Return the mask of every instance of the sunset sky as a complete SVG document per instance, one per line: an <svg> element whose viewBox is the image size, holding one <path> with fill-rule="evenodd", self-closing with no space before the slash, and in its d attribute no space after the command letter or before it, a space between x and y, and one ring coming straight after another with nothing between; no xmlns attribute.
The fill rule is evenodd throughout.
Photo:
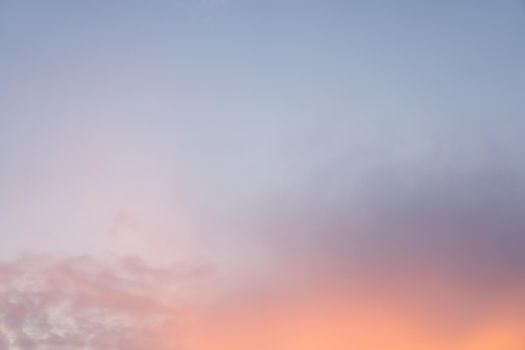
<svg viewBox="0 0 525 350"><path fill-rule="evenodd" d="M0 350L525 350L525 2L513 0L0 0Z"/></svg>

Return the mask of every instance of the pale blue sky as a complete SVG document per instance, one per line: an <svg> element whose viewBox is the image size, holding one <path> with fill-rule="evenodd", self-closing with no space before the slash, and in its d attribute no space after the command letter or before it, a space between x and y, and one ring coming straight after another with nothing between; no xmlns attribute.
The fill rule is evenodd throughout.
<svg viewBox="0 0 525 350"><path fill-rule="evenodd" d="M370 205L373 218L378 197L382 208L387 198L419 198L419 186L438 183L446 192L471 175L499 168L521 181L525 165L522 136L525 109L525 9L517 0L416 1L354 0L219 0L87 0L2 0L0 10L0 257L24 250L95 252L108 249L127 252L169 250L162 254L189 255L231 263L269 258L255 234L266 229L259 221L280 223L280 219L266 218L276 208L303 207L306 213L320 207L353 217ZM122 228L124 238L108 237L107 232L122 212L143 224ZM160 237L149 249L143 247L141 230ZM425 194L431 209L449 201ZM323 226L333 213L317 213ZM126 234L141 236L130 248ZM180 252L166 249L166 242L182 247ZM462 199L468 204L473 190L469 188ZM308 235L298 228L293 240ZM477 203L485 203L486 198L476 198Z"/></svg>

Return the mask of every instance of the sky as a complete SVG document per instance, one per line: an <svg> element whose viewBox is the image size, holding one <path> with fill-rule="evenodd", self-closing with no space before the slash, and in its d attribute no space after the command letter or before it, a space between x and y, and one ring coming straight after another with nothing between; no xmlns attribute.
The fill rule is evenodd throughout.
<svg viewBox="0 0 525 350"><path fill-rule="evenodd" d="M522 350L525 346L525 157L525 4L518 0L263 0L0 0L0 350Z"/></svg>

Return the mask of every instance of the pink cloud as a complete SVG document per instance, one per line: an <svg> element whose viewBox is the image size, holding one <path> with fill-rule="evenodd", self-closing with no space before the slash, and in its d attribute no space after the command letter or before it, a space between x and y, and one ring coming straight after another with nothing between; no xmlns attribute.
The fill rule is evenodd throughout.
<svg viewBox="0 0 525 350"><path fill-rule="evenodd" d="M111 262L104 262L88 256L59 259L46 256L27 255L12 262L0 264L0 348L12 350L85 349L143 350L150 349L178 349L179 340L177 330L183 326L187 309L193 302L197 292L187 293L196 287L206 274L205 270L175 266L156 268L147 265L137 258L124 258ZM164 336L169 328L169 337Z"/></svg>

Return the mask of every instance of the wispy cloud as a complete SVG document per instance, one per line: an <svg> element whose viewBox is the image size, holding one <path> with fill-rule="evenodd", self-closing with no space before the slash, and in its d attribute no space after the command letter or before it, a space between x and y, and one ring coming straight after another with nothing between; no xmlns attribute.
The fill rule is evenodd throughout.
<svg viewBox="0 0 525 350"><path fill-rule="evenodd" d="M0 264L0 342L2 349L17 350L39 350L62 349L66 350L89 349L139 350L154 349L177 349L180 340L178 330L187 319L185 313L198 293L193 289L198 281L204 278L205 272L201 269L188 269L182 266L159 268L150 267L138 258L123 258L110 263L87 256L58 259L47 256L26 255L12 262Z"/></svg>

